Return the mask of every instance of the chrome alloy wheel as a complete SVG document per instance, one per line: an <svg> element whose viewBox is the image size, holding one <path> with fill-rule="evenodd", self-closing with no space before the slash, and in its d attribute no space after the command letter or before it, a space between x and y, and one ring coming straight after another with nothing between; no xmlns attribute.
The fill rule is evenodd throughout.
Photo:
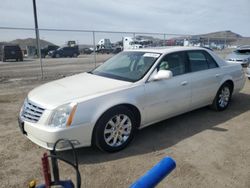
<svg viewBox="0 0 250 188"><path fill-rule="evenodd" d="M131 133L132 128L132 124L131 120L127 115L123 114L120 114L113 116L107 123L104 130L104 139L107 144L112 147L117 147L121 146L124 142L126 142L129 137Z"/></svg>
<svg viewBox="0 0 250 188"><path fill-rule="evenodd" d="M230 96L230 91L229 87L223 87L220 94L219 93L219 98L218 103L221 108L223 108L227 106L229 102Z"/></svg>

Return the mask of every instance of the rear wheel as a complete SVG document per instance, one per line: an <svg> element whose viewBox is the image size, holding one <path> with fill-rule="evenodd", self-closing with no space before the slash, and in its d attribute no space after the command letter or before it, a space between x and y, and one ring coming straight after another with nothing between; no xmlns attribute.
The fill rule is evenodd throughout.
<svg viewBox="0 0 250 188"><path fill-rule="evenodd" d="M75 54L74 52L73 57L75 57L76 59L77 55L76 52Z"/></svg>
<svg viewBox="0 0 250 188"><path fill-rule="evenodd" d="M231 101L232 90L232 86L228 83L224 83L220 88L218 91L216 96L214 100L212 105L213 109L217 110L218 111L222 111L226 109L229 105Z"/></svg>
<svg viewBox="0 0 250 188"><path fill-rule="evenodd" d="M250 77L247 78L250 80Z"/></svg>
<svg viewBox="0 0 250 188"><path fill-rule="evenodd" d="M60 58L60 55L58 54L55 55L56 58Z"/></svg>
<svg viewBox="0 0 250 188"><path fill-rule="evenodd" d="M109 152L115 152L121 150L127 146L130 143L134 136L135 132L135 128L136 122L134 116L130 110L123 106L119 106L111 109L104 113L98 121L95 128L94 133L94 142L97 147L102 150Z"/></svg>

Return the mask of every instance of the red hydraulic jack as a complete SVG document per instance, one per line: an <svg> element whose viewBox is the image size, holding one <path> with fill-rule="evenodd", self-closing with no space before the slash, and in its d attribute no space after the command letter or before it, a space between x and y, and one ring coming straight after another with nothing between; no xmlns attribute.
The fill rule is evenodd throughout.
<svg viewBox="0 0 250 188"><path fill-rule="evenodd" d="M59 174L58 161L59 160L60 160L70 165L75 169L76 173L76 188L80 188L81 186L81 177L78 166L78 161L76 153L73 145L69 140L61 139L56 142L52 151L50 151L50 155L49 155L46 153L43 154L42 161L43 172L45 183L46 184L39 185L35 187L38 188L50 188L54 186L58 187L59 186L63 187L64 188L73 188L75 187L72 181L70 180L60 180ZM72 149L74 159L74 163L65 159L61 157L56 154L56 145L60 142L64 141L62 142L68 142ZM52 181L50 169L49 161L48 157L49 158L51 159L51 163L53 175L54 180Z"/></svg>

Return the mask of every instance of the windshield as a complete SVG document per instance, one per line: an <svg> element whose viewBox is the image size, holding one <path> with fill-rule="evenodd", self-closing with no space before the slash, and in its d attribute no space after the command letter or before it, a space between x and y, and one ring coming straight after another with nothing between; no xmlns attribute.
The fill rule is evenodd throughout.
<svg viewBox="0 0 250 188"><path fill-rule="evenodd" d="M161 55L158 53L136 52L121 52L121 53L113 57L97 68L91 72L93 74L111 78L127 81L134 82L140 80L144 76L159 57Z"/></svg>
<svg viewBox="0 0 250 188"><path fill-rule="evenodd" d="M246 55L250 55L250 49L241 49L234 51L236 54Z"/></svg>

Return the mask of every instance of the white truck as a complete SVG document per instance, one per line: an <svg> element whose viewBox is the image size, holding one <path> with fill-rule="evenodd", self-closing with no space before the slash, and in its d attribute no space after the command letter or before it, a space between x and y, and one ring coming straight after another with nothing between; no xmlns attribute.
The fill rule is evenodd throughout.
<svg viewBox="0 0 250 188"><path fill-rule="evenodd" d="M138 49L143 47L138 41L131 37L123 37L123 49L124 51L132 49Z"/></svg>

